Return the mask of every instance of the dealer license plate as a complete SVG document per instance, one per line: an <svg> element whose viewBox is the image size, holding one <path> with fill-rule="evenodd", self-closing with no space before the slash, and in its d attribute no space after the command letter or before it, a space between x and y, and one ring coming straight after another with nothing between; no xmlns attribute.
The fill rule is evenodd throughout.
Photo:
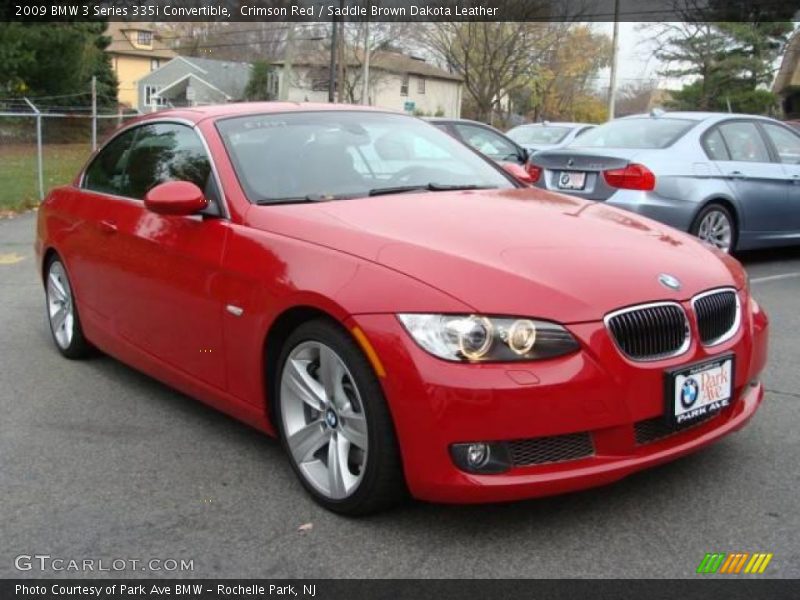
<svg viewBox="0 0 800 600"><path fill-rule="evenodd" d="M727 355L710 361L666 372L666 399L667 407L666 414L670 416L675 425L684 426L708 416L729 405L732 399L734 367L733 355Z"/></svg>
<svg viewBox="0 0 800 600"><path fill-rule="evenodd" d="M572 190L583 190L586 183L586 172L568 171L562 171L558 176L557 184L559 189Z"/></svg>

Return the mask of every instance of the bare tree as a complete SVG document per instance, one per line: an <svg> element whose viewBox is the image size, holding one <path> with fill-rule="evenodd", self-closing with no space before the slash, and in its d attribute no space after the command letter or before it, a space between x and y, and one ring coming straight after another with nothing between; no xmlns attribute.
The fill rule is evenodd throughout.
<svg viewBox="0 0 800 600"><path fill-rule="evenodd" d="M367 48L372 57L372 68L369 74L369 96L387 82L389 73L381 67L381 54L388 52L407 52L410 48L412 24L404 22L369 23L369 38L367 42ZM367 31L367 23L363 22L346 23L344 30L346 75L343 79L344 89L344 101L352 103L368 103L368 98L361 98L365 52L365 35Z"/></svg>
<svg viewBox="0 0 800 600"><path fill-rule="evenodd" d="M286 49L286 42L289 24L280 22L173 22L160 24L159 29L163 40L181 55L203 57L224 60L251 62L258 60L272 61L283 57ZM295 45L302 48L309 43L324 39L327 34L327 25L322 23L299 26L295 36Z"/></svg>
<svg viewBox="0 0 800 600"><path fill-rule="evenodd" d="M554 30L548 23L526 22L495 23L481 22L434 22L420 27L418 37L421 43L438 58L445 67L463 77L465 89L474 105L475 117L480 120L488 120L495 109L499 109L504 99L526 85L536 74L539 54L552 43Z"/></svg>

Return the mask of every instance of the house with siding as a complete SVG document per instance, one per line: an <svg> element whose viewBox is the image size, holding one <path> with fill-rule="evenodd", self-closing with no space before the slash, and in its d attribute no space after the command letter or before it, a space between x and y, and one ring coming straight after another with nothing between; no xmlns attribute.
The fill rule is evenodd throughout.
<svg viewBox="0 0 800 600"><path fill-rule="evenodd" d="M361 84L363 57L360 50L349 50L346 67L344 101L418 114L456 118L460 117L462 96L462 78L427 62L423 59L396 52L382 51L371 53L370 60L368 98L361 98ZM290 75L287 77L285 60L273 61L278 88L289 85L285 96L289 101L304 102L327 102L329 82L329 54L325 52L316 52L293 57Z"/></svg>
<svg viewBox="0 0 800 600"><path fill-rule="evenodd" d="M153 27L145 23L137 23L109 22L105 34L111 41L105 51L109 56L112 68L116 74L119 83L118 94L118 102L132 108L137 108L140 104L137 81L149 73L157 69L175 57L176 53L164 44Z"/></svg>
<svg viewBox="0 0 800 600"><path fill-rule="evenodd" d="M244 91L250 78L251 67L250 63L217 60L204 58L178 56L137 81L139 103L137 107L140 112L152 112L163 108L205 105L239 101L243 99Z"/></svg>

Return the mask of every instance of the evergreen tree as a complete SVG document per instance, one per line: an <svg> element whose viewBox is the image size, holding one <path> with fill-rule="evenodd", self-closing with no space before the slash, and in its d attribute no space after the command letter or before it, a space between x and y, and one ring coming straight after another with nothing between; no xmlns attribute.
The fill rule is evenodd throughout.
<svg viewBox="0 0 800 600"><path fill-rule="evenodd" d="M91 104L90 89L92 76L97 76L98 105L107 106L116 104L118 83L105 50L111 40L102 34L106 24L99 22L42 23L15 23L0 23L0 92L4 97L82 95L64 99L64 104L70 106Z"/></svg>
<svg viewBox="0 0 800 600"><path fill-rule="evenodd" d="M657 25L661 45L655 57L670 65L659 73L665 77L694 78L674 95L670 107L685 110L712 110L757 113L768 113L775 107L777 100L768 87L772 79L777 58L783 50L793 27L790 21L773 22L691 22Z"/></svg>
<svg viewBox="0 0 800 600"><path fill-rule="evenodd" d="M244 92L245 99L248 101L268 101L274 99L274 95L269 88L270 77L272 72L272 67L265 61L257 61L253 63L250 78Z"/></svg>

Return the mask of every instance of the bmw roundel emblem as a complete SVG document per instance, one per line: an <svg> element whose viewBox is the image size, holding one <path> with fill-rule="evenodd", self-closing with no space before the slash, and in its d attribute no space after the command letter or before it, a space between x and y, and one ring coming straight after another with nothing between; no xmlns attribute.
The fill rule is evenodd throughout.
<svg viewBox="0 0 800 600"><path fill-rule="evenodd" d="M699 386L696 380L691 377L685 380L681 388L681 393L680 398L682 406L686 409L690 408L697 400L699 392Z"/></svg>
<svg viewBox="0 0 800 600"><path fill-rule="evenodd" d="M663 273L658 276L658 281L664 286L672 290L676 291L681 289L681 282L677 278L673 276L668 274Z"/></svg>

